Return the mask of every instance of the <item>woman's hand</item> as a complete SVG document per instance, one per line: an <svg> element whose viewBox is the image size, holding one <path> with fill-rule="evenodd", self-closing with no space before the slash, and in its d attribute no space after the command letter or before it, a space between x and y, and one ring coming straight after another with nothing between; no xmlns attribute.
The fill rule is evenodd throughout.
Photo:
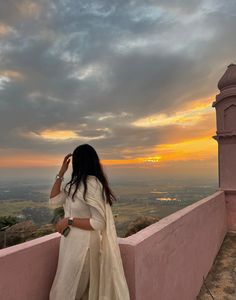
<svg viewBox="0 0 236 300"><path fill-rule="evenodd" d="M63 230L67 227L68 227L68 217L66 218L64 218L58 221L56 225L56 231L62 234Z"/></svg>
<svg viewBox="0 0 236 300"><path fill-rule="evenodd" d="M64 159L60 170L59 173L60 176L63 176L67 170L70 162L70 157L73 155L70 153L66 155Z"/></svg>
<svg viewBox="0 0 236 300"><path fill-rule="evenodd" d="M63 163L59 172L58 175L63 178L59 178L61 179L59 180L55 180L55 181L51 190L50 194L50 198L57 196L61 191L61 184L63 179L64 174L67 170L70 162L70 157L73 155L70 153L66 155L63 161Z"/></svg>

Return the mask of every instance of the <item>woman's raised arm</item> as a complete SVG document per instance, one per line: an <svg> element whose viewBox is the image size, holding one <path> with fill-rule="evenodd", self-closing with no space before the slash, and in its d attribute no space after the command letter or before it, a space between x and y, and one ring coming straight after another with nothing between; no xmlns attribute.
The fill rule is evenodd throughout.
<svg viewBox="0 0 236 300"><path fill-rule="evenodd" d="M60 170L52 187L49 198L49 205L54 208L62 205L65 203L66 197L67 196L63 189L62 191L61 189L61 185L63 178L64 175L68 168L70 161L70 157L72 154L70 153L66 155L64 159Z"/></svg>
<svg viewBox="0 0 236 300"><path fill-rule="evenodd" d="M58 174L55 182L51 190L50 197L50 198L54 197L60 193L61 191L61 185L63 178L64 175L68 168L70 162L70 158L72 154L70 153L66 155L64 159L60 170Z"/></svg>

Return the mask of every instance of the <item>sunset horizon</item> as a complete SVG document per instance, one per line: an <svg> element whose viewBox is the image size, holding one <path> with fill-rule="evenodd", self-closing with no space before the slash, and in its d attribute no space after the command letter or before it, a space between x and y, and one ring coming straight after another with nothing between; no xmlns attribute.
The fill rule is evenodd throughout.
<svg viewBox="0 0 236 300"><path fill-rule="evenodd" d="M94 147L108 173L135 177L137 169L142 169L145 176L165 176L172 175L216 178L218 144L212 137L216 134L215 111L212 105L218 92L217 80L226 68L234 59L234 42L223 33L232 31L233 26L225 22L225 16L229 16L232 10L231 5L215 4L210 2L169 4L165 2L143 4L138 2L110 3L91 4L68 2L65 11L63 1L54 6L48 2L22 1L17 4L1 4L3 13L0 23L1 54L0 77L1 117L0 142L0 173L2 179L18 173L23 176L28 174L37 177L37 167L47 177L49 169L56 171L66 154L72 152L78 145L88 143ZM221 45L222 39L228 44L227 51L212 52L212 48Z"/></svg>

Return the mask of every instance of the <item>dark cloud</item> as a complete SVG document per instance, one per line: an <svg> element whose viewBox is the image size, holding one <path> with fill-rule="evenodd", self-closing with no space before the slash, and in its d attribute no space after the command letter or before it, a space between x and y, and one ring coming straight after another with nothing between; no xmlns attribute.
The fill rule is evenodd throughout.
<svg viewBox="0 0 236 300"><path fill-rule="evenodd" d="M22 78L13 77L4 83L0 80L0 138L4 148L21 149L51 153L60 153L85 141L89 142L99 149L104 158L121 158L126 156L122 149L130 148L132 157L148 154L155 145L165 143L173 137L172 133L181 130L183 136L190 138L201 132L174 126L155 128L140 128L130 125L133 121L152 114L176 112L185 102L217 93L217 82L228 64L235 59L235 41L234 37L236 5L234 1L221 2L215 1L111 1L45 1L10 1L0 2L0 22L11 27L12 31L3 36L0 49L0 78L5 70L10 70L20 73ZM59 142L34 138L43 130L48 129L73 130L86 139ZM101 134L103 138L97 139Z"/></svg>
<svg viewBox="0 0 236 300"><path fill-rule="evenodd" d="M189 14L194 13L199 10L204 3L205 2L206 3L209 1L199 0L190 0L192 1L184 0L160 0L149 0L148 3L162 7L169 10L170 11L179 12L183 14Z"/></svg>

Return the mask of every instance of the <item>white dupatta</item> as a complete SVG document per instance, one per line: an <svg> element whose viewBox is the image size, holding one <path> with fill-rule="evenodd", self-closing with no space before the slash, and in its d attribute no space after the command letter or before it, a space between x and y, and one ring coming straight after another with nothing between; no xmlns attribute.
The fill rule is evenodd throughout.
<svg viewBox="0 0 236 300"><path fill-rule="evenodd" d="M106 221L106 225L105 229L101 233L101 244L100 267L99 290L99 300L130 300L130 296L124 272L120 251L119 246L117 240L117 235L115 226L114 219L111 207L109 203L105 203L104 200L101 201L100 197L89 197L86 199L88 204L96 208L105 219ZM93 295L89 296L89 300L93 300Z"/></svg>

